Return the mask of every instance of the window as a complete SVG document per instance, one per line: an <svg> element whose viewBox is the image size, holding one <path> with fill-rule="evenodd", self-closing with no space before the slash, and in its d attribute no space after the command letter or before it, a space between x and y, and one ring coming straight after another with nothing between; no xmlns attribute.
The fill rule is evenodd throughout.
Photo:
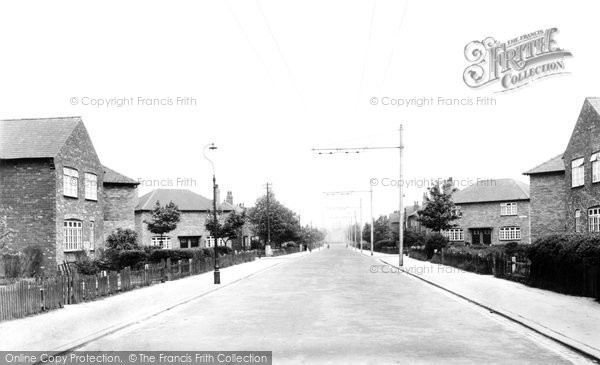
<svg viewBox="0 0 600 365"><path fill-rule="evenodd" d="M83 249L82 242L82 222L74 220L66 220L63 224L63 235L64 251L66 252L79 251Z"/></svg>
<svg viewBox="0 0 600 365"><path fill-rule="evenodd" d="M580 210L576 210L575 213L575 231L579 233L580 231L581 233L581 212Z"/></svg>
<svg viewBox="0 0 600 365"><path fill-rule="evenodd" d="M464 241L464 238L463 229L455 228L451 229L449 229L443 232L443 235L449 239L449 241Z"/></svg>
<svg viewBox="0 0 600 365"><path fill-rule="evenodd" d="M592 155L590 159L592 167L592 181L593 183L598 182L600 182L600 152L597 152Z"/></svg>
<svg viewBox="0 0 600 365"><path fill-rule="evenodd" d="M171 237L165 236L161 237L159 236L155 236L151 238L152 242L152 246L157 246L164 249L171 249L172 247L171 241Z"/></svg>
<svg viewBox="0 0 600 365"><path fill-rule="evenodd" d="M90 236L89 249L90 251L94 251L95 249L95 223L94 221L90 221L89 227L90 229Z"/></svg>
<svg viewBox="0 0 600 365"><path fill-rule="evenodd" d="M580 158L572 161L572 187L576 187L584 185L584 158Z"/></svg>
<svg viewBox="0 0 600 365"><path fill-rule="evenodd" d="M521 238L521 229L518 227L504 227L499 229L499 240L520 240Z"/></svg>
<svg viewBox="0 0 600 365"><path fill-rule="evenodd" d="M188 237L179 237L180 244L180 248L195 248L199 247L199 242L201 238L200 236L190 236Z"/></svg>
<svg viewBox="0 0 600 365"><path fill-rule="evenodd" d="M65 167L63 170L63 193L65 196L77 198L78 196L78 171L74 169Z"/></svg>
<svg viewBox="0 0 600 365"><path fill-rule="evenodd" d="M249 236L243 236L243 247L248 247L250 246L249 241Z"/></svg>
<svg viewBox="0 0 600 365"><path fill-rule="evenodd" d="M94 174L89 173L85 173L85 199L89 200L93 200L97 201L97 176Z"/></svg>
<svg viewBox="0 0 600 365"><path fill-rule="evenodd" d="M600 208L590 208L588 212L589 232L600 232Z"/></svg>
<svg viewBox="0 0 600 365"><path fill-rule="evenodd" d="M501 203L501 216L513 215L517 215L517 205L516 201L511 203Z"/></svg>
<svg viewBox="0 0 600 365"><path fill-rule="evenodd" d="M206 239L206 247L213 247L214 245L214 239L212 236L208 236ZM224 246L224 240L221 238L219 238L218 241L218 245L220 246Z"/></svg>

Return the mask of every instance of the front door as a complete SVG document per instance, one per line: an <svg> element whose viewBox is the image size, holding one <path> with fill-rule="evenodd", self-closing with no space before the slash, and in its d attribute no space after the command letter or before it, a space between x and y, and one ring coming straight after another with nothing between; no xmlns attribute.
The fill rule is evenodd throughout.
<svg viewBox="0 0 600 365"><path fill-rule="evenodd" d="M491 243L491 228L479 228L477 229L472 229L472 243L475 245L490 245Z"/></svg>

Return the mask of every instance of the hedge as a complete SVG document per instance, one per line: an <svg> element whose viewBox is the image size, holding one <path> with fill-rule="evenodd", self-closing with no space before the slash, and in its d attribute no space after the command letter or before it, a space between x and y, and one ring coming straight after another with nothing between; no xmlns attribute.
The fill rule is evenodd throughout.
<svg viewBox="0 0 600 365"><path fill-rule="evenodd" d="M531 262L530 275L530 283L535 286L568 294L600 298L600 234L587 234L573 233L571 234L555 234L546 236L536 240L528 250L528 256Z"/></svg>

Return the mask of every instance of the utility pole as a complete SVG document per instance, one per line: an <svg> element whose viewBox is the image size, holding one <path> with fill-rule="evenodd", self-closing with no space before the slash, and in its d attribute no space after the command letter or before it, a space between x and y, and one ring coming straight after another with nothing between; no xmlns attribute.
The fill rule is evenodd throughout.
<svg viewBox="0 0 600 365"><path fill-rule="evenodd" d="M403 173L402 167L403 149L404 148L402 138L403 128L401 122L400 127L400 146L378 146L356 147L345 147L323 148L312 148L313 153L320 155L347 154L345 155L354 154L359 154L364 151L375 150L400 149L400 163L399 170L400 168L399 193L400 193L399 202L400 209L399 216L399 262L400 266L403 266L403 215L404 217L403 208L403 191L402 187ZM371 234L373 234L374 226L373 217L372 220ZM373 254L372 247L371 249L371 254Z"/></svg>
<svg viewBox="0 0 600 365"><path fill-rule="evenodd" d="M363 235L363 225L362 206L362 198L361 198L359 203L360 207L360 220L359 233L360 250L361 254L363 250L363 245L362 241L363 241L362 237Z"/></svg>
<svg viewBox="0 0 600 365"><path fill-rule="evenodd" d="M401 122L399 130L399 179L399 218L399 266L402 267L403 265L403 256L404 226L403 228L404 222L403 193L403 148L404 150L403 141L403 126Z"/></svg>
<svg viewBox="0 0 600 365"><path fill-rule="evenodd" d="M271 239L270 238L270 196L269 183L266 184L266 189L267 193L266 198L267 208L266 206L267 214L267 242L270 246Z"/></svg>
<svg viewBox="0 0 600 365"><path fill-rule="evenodd" d="M371 220L370 239L370 246L371 256L373 256L373 250L374 230L374 226L373 207L373 189L371 184L370 191L370 208Z"/></svg>

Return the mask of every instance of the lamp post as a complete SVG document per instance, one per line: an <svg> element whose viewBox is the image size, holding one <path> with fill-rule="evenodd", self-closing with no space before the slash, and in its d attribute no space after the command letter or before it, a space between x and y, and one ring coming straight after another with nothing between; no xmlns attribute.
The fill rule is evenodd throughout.
<svg viewBox="0 0 600 365"><path fill-rule="evenodd" d="M218 242L218 228L217 205L217 189L215 169L212 160L207 157L206 152L207 148L210 150L216 150L217 148L214 143L210 143L205 146L203 150L203 154L206 160L210 162L213 172L213 217L214 221L213 226L214 233L213 231L214 249L214 284L220 284L220 275L218 254L217 250Z"/></svg>

